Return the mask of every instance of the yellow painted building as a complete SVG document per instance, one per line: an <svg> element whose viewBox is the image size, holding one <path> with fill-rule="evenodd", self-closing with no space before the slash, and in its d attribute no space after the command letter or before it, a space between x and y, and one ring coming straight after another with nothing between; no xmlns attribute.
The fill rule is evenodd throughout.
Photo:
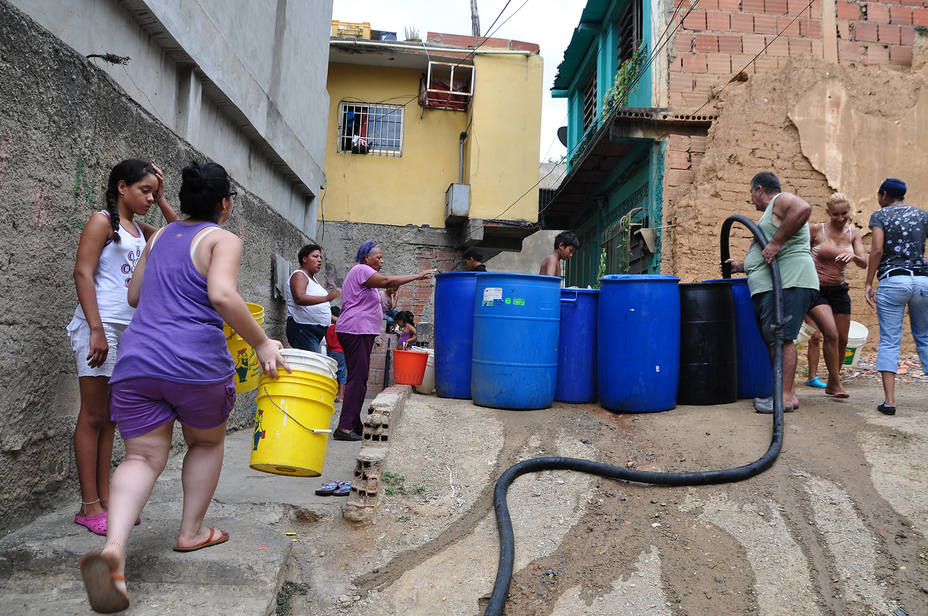
<svg viewBox="0 0 928 616"><path fill-rule="evenodd" d="M469 48L477 45L477 38L429 33L426 42L410 42L331 39L327 88L330 98L325 169L327 182L323 212L326 220L398 226L415 225L461 232L458 247L472 245L495 249L519 249L514 243L532 231L538 216L538 190L543 61L536 45L490 38L471 55ZM466 215L448 220L445 195L451 184L463 184L469 192Z"/></svg>

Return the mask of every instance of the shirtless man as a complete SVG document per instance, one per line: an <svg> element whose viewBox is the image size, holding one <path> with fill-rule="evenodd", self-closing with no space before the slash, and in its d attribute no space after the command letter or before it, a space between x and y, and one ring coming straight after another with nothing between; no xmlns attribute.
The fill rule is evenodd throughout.
<svg viewBox="0 0 928 616"><path fill-rule="evenodd" d="M825 393L840 398L849 397L840 382L840 372L845 353L850 322L851 304L845 277L847 265L852 262L862 269L868 266L860 232L849 221L850 204L848 199L843 193L833 193L825 203L830 222L810 225L810 240L811 250L821 289L813 300L809 315L815 322L822 334L824 356L829 375Z"/></svg>
<svg viewBox="0 0 928 616"><path fill-rule="evenodd" d="M563 277L561 265L561 260L568 260L573 256L579 247L579 242L577 237L572 231L563 231L556 236L554 242L554 249L553 253L545 258L542 262L539 273L541 275L548 275L552 276Z"/></svg>

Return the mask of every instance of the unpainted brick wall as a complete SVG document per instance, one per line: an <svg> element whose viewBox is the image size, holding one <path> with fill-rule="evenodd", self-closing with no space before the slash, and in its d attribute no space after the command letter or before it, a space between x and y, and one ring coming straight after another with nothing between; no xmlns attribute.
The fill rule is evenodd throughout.
<svg viewBox="0 0 928 616"><path fill-rule="evenodd" d="M783 68L791 57L807 55L824 59L823 13L822 0L730 0L701 0L695 9L687 14L685 2L679 11L670 10L665 14L670 31L683 19L670 46L668 90L670 106L679 112L692 112L705 105L711 108L712 93L725 85L732 76L742 71L750 75ZM890 0L882 2L862 2L838 0L834 6L837 29L837 56L840 63L854 62L883 65L911 66L915 25L928 26L928 4L923 0Z"/></svg>

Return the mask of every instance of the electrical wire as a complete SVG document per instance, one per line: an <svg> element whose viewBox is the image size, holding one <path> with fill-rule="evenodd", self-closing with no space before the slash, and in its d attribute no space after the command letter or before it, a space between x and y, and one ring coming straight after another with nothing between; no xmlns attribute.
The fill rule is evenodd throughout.
<svg viewBox="0 0 928 616"><path fill-rule="evenodd" d="M649 54L649 58L644 67L638 71L635 77L620 95L621 99L636 86L638 82L647 71L663 49L668 43L690 13L696 8L700 0L695 0L679 20L677 20L671 32L669 23L658 38L653 51ZM558 167L553 168L530 187L519 197L494 217L498 219L508 211L552 173ZM585 142L582 138L565 154L565 159L569 159ZM683 4L687 0L679 0L669 22L674 24L675 18ZM566 168L561 176L566 175ZM620 108L616 107L612 114ZM602 123L607 123L608 119Z"/></svg>

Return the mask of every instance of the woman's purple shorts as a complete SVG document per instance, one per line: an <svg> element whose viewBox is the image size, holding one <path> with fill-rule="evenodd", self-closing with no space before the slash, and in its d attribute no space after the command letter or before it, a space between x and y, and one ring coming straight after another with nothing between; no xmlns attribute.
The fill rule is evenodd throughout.
<svg viewBox="0 0 928 616"><path fill-rule="evenodd" d="M183 425L199 429L212 429L225 422L234 406L236 398L235 385L231 378L226 382L211 384L183 384L155 378L136 378L112 384L110 408L111 418L117 425L123 440L140 436L176 419Z"/></svg>

